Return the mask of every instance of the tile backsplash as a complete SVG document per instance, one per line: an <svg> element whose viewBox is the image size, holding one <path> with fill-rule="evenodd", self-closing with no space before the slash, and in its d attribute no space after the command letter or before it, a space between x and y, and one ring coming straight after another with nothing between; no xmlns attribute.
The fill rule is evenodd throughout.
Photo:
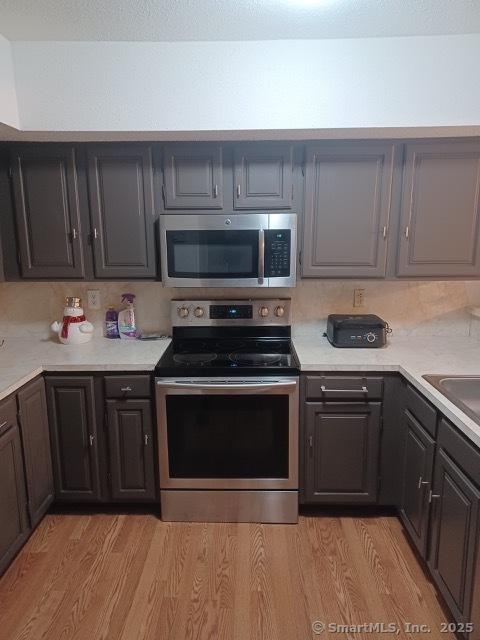
<svg viewBox="0 0 480 640"><path fill-rule="evenodd" d="M162 287L161 283L147 282L44 283L40 282L0 283L0 336L36 336L46 338L52 335L49 328L51 321L61 319L66 295L82 297L86 317L94 324L96 335L103 335L105 311L110 304L119 309L122 293L131 292L135 294L139 330L170 332L170 299L175 298L208 298L291 297L295 332L300 333L324 330L326 316L330 313L375 313L388 321L396 335L445 335L455 331L456 335L480 337L480 319L471 317L467 307L480 306L480 282L430 282L301 280L294 289L171 289ZM99 289L101 297L101 310L92 310L87 307L87 289ZM365 308L353 308L353 288L365 288Z"/></svg>

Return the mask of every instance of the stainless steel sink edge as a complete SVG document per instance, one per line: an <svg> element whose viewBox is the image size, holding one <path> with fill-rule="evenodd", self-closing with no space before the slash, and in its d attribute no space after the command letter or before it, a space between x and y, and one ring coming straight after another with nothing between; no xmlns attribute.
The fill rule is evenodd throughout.
<svg viewBox="0 0 480 640"><path fill-rule="evenodd" d="M480 426L480 375L448 375L429 374L421 376L454 405ZM465 387L467 397L471 397L469 405L458 395L445 387L445 381L450 380L463 381L466 383ZM472 386L467 384L474 379L478 386L478 396L474 392L472 398Z"/></svg>

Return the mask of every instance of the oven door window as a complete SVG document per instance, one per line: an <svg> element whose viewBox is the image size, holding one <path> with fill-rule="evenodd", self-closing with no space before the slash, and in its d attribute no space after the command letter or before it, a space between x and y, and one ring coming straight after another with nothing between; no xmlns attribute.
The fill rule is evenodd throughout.
<svg viewBox="0 0 480 640"><path fill-rule="evenodd" d="M166 397L169 468L170 478L223 478L234 479L267 478L288 478L289 442L289 399L287 395L172 395Z"/></svg>
<svg viewBox="0 0 480 640"><path fill-rule="evenodd" d="M167 251L168 273L169 277L206 279L219 278L258 278L259 234L257 230L228 231L167 231Z"/></svg>

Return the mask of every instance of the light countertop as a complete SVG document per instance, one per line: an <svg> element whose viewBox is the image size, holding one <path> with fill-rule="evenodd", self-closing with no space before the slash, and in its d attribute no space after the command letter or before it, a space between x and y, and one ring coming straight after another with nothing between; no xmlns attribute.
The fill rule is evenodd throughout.
<svg viewBox="0 0 480 640"><path fill-rule="evenodd" d="M421 376L428 374L453 375L480 375L480 341L465 337L430 337L420 336L405 338L389 338L387 347L378 349L348 349L332 347L319 331L308 335L294 336L294 346L301 365L302 372L314 371L337 372L360 371L383 372L399 372L448 418L471 440L480 448L480 426L459 409Z"/></svg>
<svg viewBox="0 0 480 640"><path fill-rule="evenodd" d="M294 334L293 343L299 359L302 371L346 372L350 371L399 372L428 399L470 439L480 448L480 427L432 386L421 377L426 374L480 375L480 341L465 337L430 337L390 338L386 347L382 349L343 349L333 348L320 331L301 335ZM41 340L33 338L7 338L0 350L0 399L5 398L42 372L109 371L152 371L169 344L169 339L154 341L125 341L96 338L84 345L76 346L62 345L52 340Z"/></svg>
<svg viewBox="0 0 480 640"><path fill-rule="evenodd" d="M45 371L73 372L78 371L153 371L158 361L170 343L169 339L146 341L111 340L104 338L95 338L85 345L64 345L52 340L41 340L33 338L7 338L0 350L0 399L4 398L18 389L28 381Z"/></svg>

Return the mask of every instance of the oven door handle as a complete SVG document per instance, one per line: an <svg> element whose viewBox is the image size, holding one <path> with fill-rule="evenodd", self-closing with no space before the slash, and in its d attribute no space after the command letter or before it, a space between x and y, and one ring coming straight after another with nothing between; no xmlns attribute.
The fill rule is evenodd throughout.
<svg viewBox="0 0 480 640"><path fill-rule="evenodd" d="M207 391L212 389L233 390L241 390L245 389L254 390L266 390L271 388L280 389L278 388L293 389L298 385L296 381L279 381L226 382L189 382L183 381L169 380L167 381L157 381L156 385L160 387L166 387L178 389L203 390Z"/></svg>

